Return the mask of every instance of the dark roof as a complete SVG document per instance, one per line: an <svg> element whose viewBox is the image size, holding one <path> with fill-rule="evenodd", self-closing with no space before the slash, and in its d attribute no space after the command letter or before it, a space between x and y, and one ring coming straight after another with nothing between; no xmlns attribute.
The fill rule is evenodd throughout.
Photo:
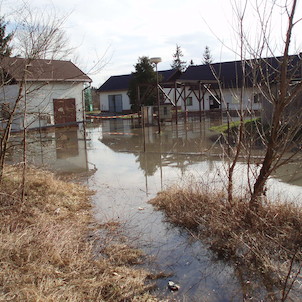
<svg viewBox="0 0 302 302"><path fill-rule="evenodd" d="M124 75L112 76L103 84L99 87L98 91L107 91L124 90L128 90L129 85L132 78L133 78L133 74L126 74L128 75Z"/></svg>
<svg viewBox="0 0 302 302"><path fill-rule="evenodd" d="M176 80L181 74L181 72L179 70L175 69L169 69L171 70L159 71L159 73L162 77L161 82L170 82Z"/></svg>
<svg viewBox="0 0 302 302"><path fill-rule="evenodd" d="M251 86L256 82L261 81L264 77L271 82L277 81L280 74L280 65L283 58L281 57L271 57L267 58L255 59L243 61L234 61L211 64L207 64L194 66L189 66L185 72L179 77L179 82L196 82L200 81L205 83L210 82L217 82L218 79L224 88L235 87L241 87L244 75L246 85ZM297 55L292 55L289 59L288 73L297 78L301 78L301 57ZM243 66L245 71L243 75Z"/></svg>
<svg viewBox="0 0 302 302"><path fill-rule="evenodd" d="M280 65L283 58L281 57L272 57L268 58L265 58L242 61L233 61L210 64L198 65L189 66L185 72L181 74L178 70L172 69L158 72L162 77L161 82L169 88L169 82L177 81L185 83L195 83L199 82L206 83L210 83L213 85L219 81L224 88L230 88L241 87L243 80L243 63L245 72L244 77L246 86L252 86L257 82L261 81L264 77L272 83L278 80L280 73ZM133 77L133 73L131 74L110 77L97 91L110 91L127 90L131 79ZM289 59L288 73L292 76L301 79L302 68L301 70L302 60L301 55L292 55Z"/></svg>
<svg viewBox="0 0 302 302"><path fill-rule="evenodd" d="M128 90L129 85L131 80L133 77L134 73L129 74L125 75L112 76L103 84L99 87L98 91L103 91L101 92L107 91L111 91ZM169 70L159 71L158 72L160 76L161 74L161 82L166 82L174 80L174 78L179 76L180 72L174 69Z"/></svg>
<svg viewBox="0 0 302 302"><path fill-rule="evenodd" d="M30 81L62 81L91 82L92 80L76 66L70 61L55 60L41 59L27 59L15 57L5 57L0 60L0 64L2 69L10 79L13 79L17 81L21 81L26 69L26 79Z"/></svg>
<svg viewBox="0 0 302 302"><path fill-rule="evenodd" d="M185 82L195 81L199 81L204 83L211 82L215 83L219 79L221 83L228 87L234 87L238 86L238 81L242 80L241 61L231 61L233 62L228 62L212 64L208 64L193 66L189 66L185 72L179 77L179 80Z"/></svg>

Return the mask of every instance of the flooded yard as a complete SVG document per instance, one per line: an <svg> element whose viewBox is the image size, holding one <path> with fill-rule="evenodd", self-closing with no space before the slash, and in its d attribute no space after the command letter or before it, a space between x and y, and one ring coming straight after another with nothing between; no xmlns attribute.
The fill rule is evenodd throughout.
<svg viewBox="0 0 302 302"><path fill-rule="evenodd" d="M28 141L28 160L38 166L45 166L63 174L73 173L80 176L82 181L96 192L92 199L96 218L100 223L118 219L123 225L126 233L149 257L148 266L155 272L164 272L172 276L158 280L158 295L175 301L248 301L251 296L257 300L265 299L269 286L252 280L252 276L211 253L205 245L192 239L189 233L166 222L163 214L155 210L148 202L160 191L172 185L185 185L194 180L220 189L225 186L226 165L221 147L215 140L209 128L222 122L220 121L207 119L201 123L192 121L185 124L169 124L162 127L160 136L156 127L138 128L130 120L104 120L98 123L89 124L86 129L86 140L82 130L57 130L53 132L30 133ZM296 161L277 171L268 183L268 195L273 196L279 195L299 203L302 195L302 173L300 163ZM238 189L246 185L245 163L241 162L236 177ZM168 279L180 284L180 290L172 293L167 288ZM11 155L11 160L23 159L16 149Z"/></svg>

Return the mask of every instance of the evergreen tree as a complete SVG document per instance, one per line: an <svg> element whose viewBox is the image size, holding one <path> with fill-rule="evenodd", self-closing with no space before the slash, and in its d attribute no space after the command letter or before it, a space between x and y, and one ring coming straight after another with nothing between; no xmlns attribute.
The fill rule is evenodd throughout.
<svg viewBox="0 0 302 302"><path fill-rule="evenodd" d="M9 46L10 43L13 37L13 34L11 33L6 35L6 29L7 23L5 22L3 17L0 17L0 57L9 56L11 55L12 51L12 47Z"/></svg>
<svg viewBox="0 0 302 302"><path fill-rule="evenodd" d="M175 54L173 54L174 59L172 65L171 63L171 68L174 69L176 69L182 72L184 72L186 68L186 61L182 61L181 58L182 56L183 58L183 54L179 45L176 44L176 50Z"/></svg>
<svg viewBox="0 0 302 302"><path fill-rule="evenodd" d="M137 112L141 104L139 103L138 94L138 88L139 86L140 98L140 102L145 105L155 105L157 100L157 90L153 88L156 86L156 73L151 63L149 58L145 56L138 58L138 63L134 66L136 71L132 73L133 76L129 84L128 95L130 99L130 104L131 102L133 112Z"/></svg>
<svg viewBox="0 0 302 302"><path fill-rule="evenodd" d="M203 54L203 58L202 63L205 64L211 64L213 61L210 51L209 47L207 46L206 46Z"/></svg>

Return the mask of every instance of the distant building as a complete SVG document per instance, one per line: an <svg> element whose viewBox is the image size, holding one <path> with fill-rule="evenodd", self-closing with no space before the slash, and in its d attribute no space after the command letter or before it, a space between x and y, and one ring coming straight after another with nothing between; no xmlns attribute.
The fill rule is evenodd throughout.
<svg viewBox="0 0 302 302"><path fill-rule="evenodd" d="M271 109L269 93L265 93L265 91L274 91L279 80L280 72L280 63L283 57L272 57L242 61L234 61L200 65L192 65L188 67L184 73L172 73L173 70L158 72L162 74L171 72L171 76L165 76L160 85L163 89L161 95L165 102L171 102L175 109L183 113L185 112L189 114L219 112L228 110L236 115L242 103L242 109L250 114L261 114L265 119L269 118ZM102 111L123 113L131 111L130 102L127 93L132 74L118 76L112 76L99 88L101 109ZM301 55L290 56L289 70L293 75L293 83L302 79ZM301 102L298 96L292 107L296 109L301 107Z"/></svg>
<svg viewBox="0 0 302 302"><path fill-rule="evenodd" d="M117 113L131 113L131 105L130 100L127 94L130 83L132 78L133 78L133 74L128 74L126 75L111 76L104 84L100 86L98 90L100 97L100 108L102 112ZM179 76L179 71L172 69L171 70L159 71L160 77L161 75L162 82L169 81L173 80Z"/></svg>

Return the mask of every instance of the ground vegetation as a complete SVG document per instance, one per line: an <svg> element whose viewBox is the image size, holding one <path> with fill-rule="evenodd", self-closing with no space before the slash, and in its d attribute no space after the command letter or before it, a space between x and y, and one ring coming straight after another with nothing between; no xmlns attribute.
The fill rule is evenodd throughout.
<svg viewBox="0 0 302 302"><path fill-rule="evenodd" d="M192 237L205 243L213 253L215 258L232 264L241 279L243 286L242 290L244 299L249 297L250 301L298 301L302 294L301 290L302 282L301 274L302 264L302 242L301 238L302 226L302 208L292 203L278 202L271 203L267 200L251 218L248 199L234 198L232 208L228 202L226 192L212 192L207 185L191 185L185 188L173 187L163 192L159 193L157 197L150 201L157 209L165 212L166 219L175 225L185 229Z"/></svg>
<svg viewBox="0 0 302 302"><path fill-rule="evenodd" d="M57 179L52 173L26 167L25 199L20 198L23 174L18 167L5 167L0 192L1 217L0 222L0 262L1 266L0 279L0 301L7 301L135 301L158 301L148 293L153 287L153 283L148 283L148 279L152 277L150 273L138 266L133 266L142 262L144 256L141 251L123 241L117 240L113 234L118 234L119 224L112 221L99 224L93 219L89 197L91 193L83 186Z"/></svg>

